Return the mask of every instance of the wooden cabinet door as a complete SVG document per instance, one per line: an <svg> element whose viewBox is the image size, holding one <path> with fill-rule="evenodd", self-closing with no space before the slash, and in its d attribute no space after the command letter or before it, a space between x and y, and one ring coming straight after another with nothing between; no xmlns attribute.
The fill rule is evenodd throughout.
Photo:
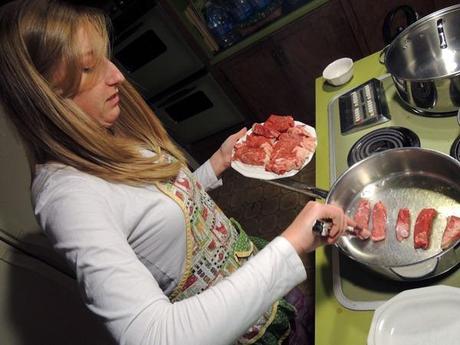
<svg viewBox="0 0 460 345"><path fill-rule="evenodd" d="M224 80L224 84L231 87L238 96L246 105L252 119L259 122L265 121L268 116L273 113L278 114L292 114L296 115L305 111L306 103L301 97L302 93L297 88L283 68L277 48L272 37L263 41L238 54L223 61L217 66L217 70L221 75L217 80ZM300 116L296 116L296 119L303 120Z"/></svg>
<svg viewBox="0 0 460 345"><path fill-rule="evenodd" d="M358 0L341 0L345 11L350 22L354 27L357 36L360 36L368 50L366 55L380 50L384 47L383 30L383 25L386 15L393 9L402 5L409 5L422 17L434 11L435 9L434 0L390 0L380 1ZM395 24L401 24L404 28L406 23L404 17L400 12L395 18Z"/></svg>
<svg viewBox="0 0 460 345"><path fill-rule="evenodd" d="M338 58L347 57L357 60L363 56L358 43L344 13L340 2L332 0L311 12L301 19L280 32L275 37L276 43L285 58L281 60L285 72L289 75L292 85L297 91L302 103L302 107L298 116L310 124L314 124L315 114L315 79L321 75L324 68L330 63Z"/></svg>
<svg viewBox="0 0 460 345"><path fill-rule="evenodd" d="M435 10L437 10L454 5L458 5L459 3L459 1L457 0L434 0L435 8Z"/></svg>

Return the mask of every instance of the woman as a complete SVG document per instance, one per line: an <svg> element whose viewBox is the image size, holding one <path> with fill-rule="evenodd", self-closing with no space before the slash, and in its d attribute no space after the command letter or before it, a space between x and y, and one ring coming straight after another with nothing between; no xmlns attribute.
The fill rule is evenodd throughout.
<svg viewBox="0 0 460 345"><path fill-rule="evenodd" d="M221 183L217 177L229 166L233 145L245 133L244 129L228 138L217 152L193 174L188 170L182 154L173 144L155 115L108 57L108 37L105 18L98 11L53 0L18 0L5 5L0 12L0 98L8 114L33 152L36 161L32 191L36 216L55 249L64 256L76 276L85 303L105 324L119 344L184 344L279 343L289 335L289 319L295 311L281 297L307 277L299 255L314 250L321 242L311 231L314 220L331 217L334 225L327 243L334 243L348 225L355 225L338 207L310 202L283 233L258 252L238 224L225 216L204 191Z"/></svg>

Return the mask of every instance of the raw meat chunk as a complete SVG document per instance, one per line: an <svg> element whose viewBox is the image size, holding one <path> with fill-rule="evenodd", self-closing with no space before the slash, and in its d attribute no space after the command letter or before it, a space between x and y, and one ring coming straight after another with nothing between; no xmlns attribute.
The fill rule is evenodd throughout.
<svg viewBox="0 0 460 345"><path fill-rule="evenodd" d="M239 160L246 164L259 166L263 166L267 163L269 159L269 155L265 149L261 147L257 148L251 147L243 145L235 149L234 158L235 160Z"/></svg>
<svg viewBox="0 0 460 345"><path fill-rule="evenodd" d="M353 230L356 236L361 239L365 239L369 238L371 234L368 227L370 216L371 209L369 200L362 198L359 202L356 212L354 216L354 219L358 226Z"/></svg>
<svg viewBox="0 0 460 345"><path fill-rule="evenodd" d="M280 134L277 141L273 147L273 151L271 155L270 160L266 167L266 171L271 171L278 174L282 174L291 170L301 168L306 159L315 152L316 144L316 139L309 136L303 127L290 127L287 132Z"/></svg>
<svg viewBox="0 0 460 345"><path fill-rule="evenodd" d="M277 174L283 174L291 170L300 168L310 152L300 146L299 145L301 141L297 136L292 136L286 133L283 133L273 147L273 150L269 162L266 166L266 171L271 171Z"/></svg>
<svg viewBox="0 0 460 345"><path fill-rule="evenodd" d="M447 218L447 222L446 227L444 231L441 243L441 247L442 249L446 249L456 242L460 239L460 218L455 216L450 216L448 217Z"/></svg>
<svg viewBox="0 0 460 345"><path fill-rule="evenodd" d="M276 130L272 129L268 127L258 123L255 123L252 128L254 134L268 138L272 138L276 139L281 134Z"/></svg>
<svg viewBox="0 0 460 345"><path fill-rule="evenodd" d="M409 237L410 233L410 212L408 208L403 208L399 210L398 215L397 221L395 229L396 233L396 237L398 241L402 241L404 239Z"/></svg>
<svg viewBox="0 0 460 345"><path fill-rule="evenodd" d="M417 217L416 222L414 228L414 248L419 248L426 249L429 247L431 234L432 230L432 224L434 219L437 215L437 211L432 208L426 208L421 210Z"/></svg>
<svg viewBox="0 0 460 345"><path fill-rule="evenodd" d="M247 146L256 148L259 147L264 147L264 145L269 144L267 145L272 146L272 139L262 136L254 135L252 134L247 136L245 143ZM236 144L239 145L243 145L241 144Z"/></svg>
<svg viewBox="0 0 460 345"><path fill-rule="evenodd" d="M299 140L299 144L298 145L304 148L313 153L315 151L316 147L316 138L312 137L306 130L303 126L296 126L287 130L286 134L281 134L280 137L288 135L291 137L297 138Z"/></svg>
<svg viewBox="0 0 460 345"><path fill-rule="evenodd" d="M292 116L273 115L272 113L265 123L255 123L252 127L252 132L246 136L244 141L235 145L235 149L232 160L238 160L243 163L251 165L264 166L265 170L280 175L295 169L300 169L304 164L313 154L316 148L316 139L305 129L304 125L300 125L296 126Z"/></svg>
<svg viewBox="0 0 460 345"><path fill-rule="evenodd" d="M290 128L295 126L295 123L293 117L288 115L279 115L271 114L264 124L264 126L276 131L281 132L285 132Z"/></svg>
<svg viewBox="0 0 460 345"><path fill-rule="evenodd" d="M381 201L380 201L375 204L373 208L372 215L373 226L371 234L371 239L374 241L380 241L385 239L386 235L387 212L385 207Z"/></svg>

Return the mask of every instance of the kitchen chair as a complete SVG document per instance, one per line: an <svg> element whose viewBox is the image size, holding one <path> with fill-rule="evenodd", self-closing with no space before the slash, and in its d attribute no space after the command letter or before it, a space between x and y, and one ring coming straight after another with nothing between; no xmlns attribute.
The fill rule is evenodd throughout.
<svg viewBox="0 0 460 345"><path fill-rule="evenodd" d="M35 219L31 202L30 188L31 180L30 157L17 132L5 116L3 109L0 106L0 277L0 336L2 344L17 345L21 344L54 345L93 344L101 345L114 343L105 329L85 307L79 295L76 282L69 268L62 258L56 254Z"/></svg>

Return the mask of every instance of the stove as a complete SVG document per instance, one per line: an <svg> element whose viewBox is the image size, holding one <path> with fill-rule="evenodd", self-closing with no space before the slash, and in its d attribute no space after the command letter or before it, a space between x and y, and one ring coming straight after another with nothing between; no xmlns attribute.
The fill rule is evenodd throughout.
<svg viewBox="0 0 460 345"><path fill-rule="evenodd" d="M457 122L456 116L428 117L417 114L406 108L400 100L389 74L377 78L381 83L381 88L385 96L389 117L383 122L379 122L342 133L340 113L340 97L350 92L349 89L331 100L328 107L329 125L329 150L330 186L350 166L362 159L374 153L397 147L419 147L437 150L451 155L460 160L460 128ZM334 246L331 253L334 293L337 299L344 307L354 310L373 310L395 295L404 290L438 284L460 287L460 271L458 266L445 274L428 280L413 282L394 281L370 271L343 255Z"/></svg>

